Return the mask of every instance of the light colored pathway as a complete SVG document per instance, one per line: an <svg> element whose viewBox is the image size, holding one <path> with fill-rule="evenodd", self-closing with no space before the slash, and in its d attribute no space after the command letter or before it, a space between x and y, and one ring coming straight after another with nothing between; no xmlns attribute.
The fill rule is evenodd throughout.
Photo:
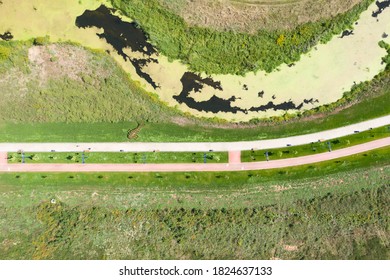
<svg viewBox="0 0 390 280"><path fill-rule="evenodd" d="M360 153L362 153L382 147L390 146L390 137L359 145L326 153L319 154L302 157L264 162L225 164L11 164L4 166L0 166L0 172L180 172L203 171L229 171L252 170L259 170L297 166L331 160Z"/></svg>
<svg viewBox="0 0 390 280"><path fill-rule="evenodd" d="M231 142L199 142L189 143L185 142L177 143L133 143L129 142L121 143L0 143L0 152L16 152L20 150L31 152L49 152L52 150L59 152L72 152L88 150L96 152L118 152L121 150L131 152L151 152L157 150L163 152L202 152L211 150L216 151L238 151L256 149L268 149L285 147L288 145L296 146L297 145L309 144L320 140L337 138L353 134L358 131L363 131L383 126L390 125L390 115L387 116L355 124L330 130L309 134L283 138L253 141Z"/></svg>

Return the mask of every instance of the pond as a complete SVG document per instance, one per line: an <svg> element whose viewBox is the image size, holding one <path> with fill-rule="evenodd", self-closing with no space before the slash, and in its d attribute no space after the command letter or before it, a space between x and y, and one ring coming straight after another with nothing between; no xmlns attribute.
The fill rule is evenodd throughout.
<svg viewBox="0 0 390 280"><path fill-rule="evenodd" d="M0 34L12 34L14 40L22 40L34 37L49 35L52 41L74 41L88 47L105 50L130 74L133 80L139 81L146 90L157 94L162 101L185 112L204 117L217 117L232 121L248 121L253 118L262 118L300 111L337 101L355 84L369 80L385 68L382 59L386 54L385 50L379 47L378 42L383 39L390 44L390 38L384 34L390 34L390 16L389 1L373 3L354 26L353 30L346 30L326 44L316 46L307 54L302 56L300 61L290 65L281 65L278 70L271 73L260 71L256 73L248 73L244 76L226 75L206 75L202 73L194 73L178 61L170 61L149 43L147 36L137 24L130 19L120 15L107 2L88 0L78 2L74 0L66 1L53 0L49 2L41 0L33 1L18 1L18 9L13 4L17 1L3 0L0 12ZM26 17L30 18L28 24L19 20Z"/></svg>

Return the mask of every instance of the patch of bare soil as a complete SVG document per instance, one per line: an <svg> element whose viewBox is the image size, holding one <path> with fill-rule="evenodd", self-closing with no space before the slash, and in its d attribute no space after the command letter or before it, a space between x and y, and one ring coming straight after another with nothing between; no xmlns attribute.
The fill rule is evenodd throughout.
<svg viewBox="0 0 390 280"><path fill-rule="evenodd" d="M363 0L312 0L290 1L279 1L278 4L269 4L269 2L259 1L251 1L259 3L239 3L249 1L231 0L163 0L159 0L163 5L180 16L191 25L214 28L218 30L230 30L253 33L261 29L273 30L284 29L290 29L304 23L317 21L321 19L326 19L347 11ZM279 2L287 2L282 4Z"/></svg>
<svg viewBox="0 0 390 280"><path fill-rule="evenodd" d="M283 246L284 250L285 250L289 252L293 252L298 250L298 246L292 245L285 245Z"/></svg>
<svg viewBox="0 0 390 280"><path fill-rule="evenodd" d="M279 185L274 185L276 186L273 186L275 192L281 192L291 189L291 186L288 187Z"/></svg>
<svg viewBox="0 0 390 280"><path fill-rule="evenodd" d="M107 73L92 73L91 66L91 56L87 51L80 47L70 45L53 44L45 46L32 46L28 51L28 56L30 65L31 75L39 80L40 85L44 85L49 79L57 79L66 77L70 79L82 82L90 75L102 74L107 77Z"/></svg>
<svg viewBox="0 0 390 280"><path fill-rule="evenodd" d="M65 78L77 81L81 83L88 83L92 85L100 80L110 75L111 70L104 67L94 60L94 55L90 53L82 47L72 45L56 44L52 44L45 46L33 46L28 49L28 59L26 59L24 67L16 65L0 75L0 95L3 100L7 100L18 97L23 98L34 88L46 86L49 80L62 80Z"/></svg>

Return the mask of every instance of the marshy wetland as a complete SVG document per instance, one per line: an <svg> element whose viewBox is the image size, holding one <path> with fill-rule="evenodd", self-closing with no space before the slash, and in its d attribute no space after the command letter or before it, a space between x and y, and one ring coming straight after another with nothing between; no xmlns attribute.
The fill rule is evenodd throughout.
<svg viewBox="0 0 390 280"><path fill-rule="evenodd" d="M386 55L386 50L377 44L382 40L390 44L390 38L383 35L390 33L390 12L385 1L373 3L360 17L352 29L333 37L328 43L318 45L306 54L302 55L300 61L288 65L284 64L270 74L264 71L250 72L243 76L235 75L208 75L204 73L196 73L177 60L172 61L163 55L149 42L148 37L137 23L112 8L109 2L91 0L79 2L74 0L70 1L21 1L3 0L0 9L0 34L4 34L10 40L27 40L31 38L49 36L51 41L72 41L94 49L102 49L108 53L130 74L132 79L139 82L147 91L157 94L161 101L172 107L199 117L216 117L236 122L282 115L286 113L294 113L334 102L343 97L343 93L349 91L353 85L370 80L385 68L382 58ZM30 21L20 21L26 17Z"/></svg>

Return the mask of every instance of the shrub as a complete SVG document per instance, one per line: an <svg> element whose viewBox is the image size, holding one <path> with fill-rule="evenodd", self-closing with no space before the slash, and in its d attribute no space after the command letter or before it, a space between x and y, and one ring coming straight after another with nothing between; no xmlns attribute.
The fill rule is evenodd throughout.
<svg viewBox="0 0 390 280"><path fill-rule="evenodd" d="M4 45L0 45L0 60L5 60L9 58L11 54L11 50L10 47Z"/></svg>
<svg viewBox="0 0 390 280"><path fill-rule="evenodd" d="M50 43L50 37L48 36L44 36L46 37L38 37L33 40L33 44L37 46L42 46L47 44Z"/></svg>

